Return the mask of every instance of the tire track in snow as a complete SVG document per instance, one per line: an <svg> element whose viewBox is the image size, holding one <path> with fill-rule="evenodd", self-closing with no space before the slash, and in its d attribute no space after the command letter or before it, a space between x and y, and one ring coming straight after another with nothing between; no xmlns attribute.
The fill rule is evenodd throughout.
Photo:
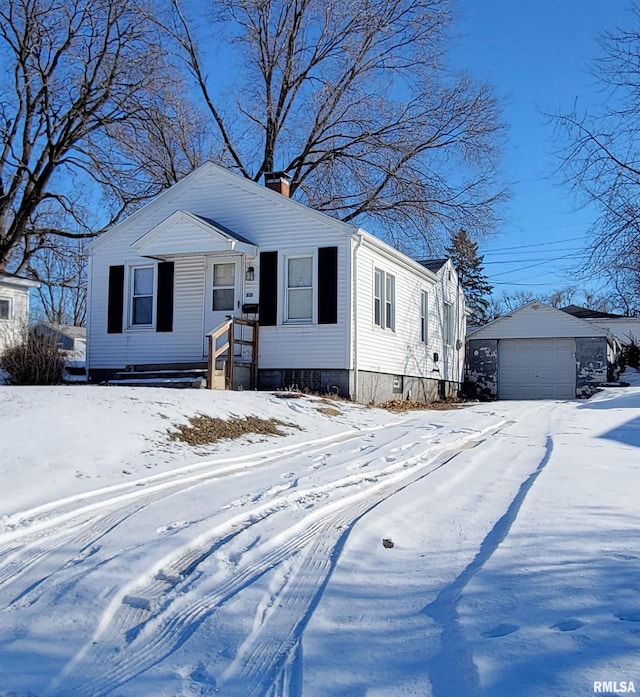
<svg viewBox="0 0 640 697"><path fill-rule="evenodd" d="M361 470L312 488L277 494L272 500L256 505L213 528L191 542L190 549L167 557L122 588L106 610L92 641L86 644L60 675L57 685L73 686L74 694L94 697L108 693L147 670L183 645L205 620L244 590L278 567L288 564L290 569L282 585L266 601L265 621L259 622L241 646L239 659L225 672L225 695L237 686L243 696L263 694L266 685L281 684L292 690L292 678L299 667L290 657L297 655L302 634L320 598L350 529L363 514L394 493L441 467L459 452L482 441L487 434L500 430L506 423L500 422L480 432L467 432L452 443L431 446L419 453L390 462L384 457L385 466L374 472ZM240 542L244 544L231 573L197 574L196 570L210 560L213 554ZM265 525L268 533L254 545L256 530ZM279 532L273 535L267 525L279 525ZM292 515L298 518L292 526Z"/></svg>
<svg viewBox="0 0 640 697"><path fill-rule="evenodd" d="M44 531L59 528L84 515L92 515L97 511L140 498L167 488L178 488L190 483L230 476L265 465L269 465L298 454L313 454L332 446L355 440L384 429L405 423L401 421L383 425L376 425L356 430L352 430L317 439L297 443L243 456L203 461L166 472L123 483L89 491L50 502L3 517L1 524L3 528L0 532L0 554L3 546L23 540L37 539ZM85 503L95 499L95 503Z"/></svg>
<svg viewBox="0 0 640 697"><path fill-rule="evenodd" d="M282 447L257 455L244 456L200 463L146 478L84 493L46 504L6 517L4 524L8 531L0 534L0 545L7 545L5 554L0 560L0 593L9 585L19 585L21 577L44 563L52 553L64 548L67 558L62 562L58 560L48 569L41 572L39 579L29 579L4 602L26 602L24 595L34 590L54 574L94 547L99 540L136 513L177 493L183 493L187 488L264 466L272 465L283 459L303 453L310 456L333 446L361 438L380 430L381 425L355 431L349 431L328 437ZM85 503L92 499L100 499L92 503Z"/></svg>
<svg viewBox="0 0 640 697"><path fill-rule="evenodd" d="M522 483L516 495L503 515L497 521L484 539L475 557L456 579L442 590L421 612L434 620L441 629L440 651L430 660L428 668L433 697L445 697L451 693L451 676L456 675L456 687L459 692L470 695L477 695L481 693L478 673L459 621L458 606L462 593L475 576L491 558L508 534L519 513L524 500L540 474L549 462L553 449L552 437L548 436L545 445L545 454L535 469Z"/></svg>

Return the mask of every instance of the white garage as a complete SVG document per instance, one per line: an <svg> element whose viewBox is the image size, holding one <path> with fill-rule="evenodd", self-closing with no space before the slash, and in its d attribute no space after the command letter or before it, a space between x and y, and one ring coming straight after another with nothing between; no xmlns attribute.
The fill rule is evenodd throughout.
<svg viewBox="0 0 640 697"><path fill-rule="evenodd" d="M532 302L468 334L467 341L467 383L470 395L483 399L572 399L592 394L595 388L607 380L609 364L614 356L616 341L606 330L542 303Z"/></svg>

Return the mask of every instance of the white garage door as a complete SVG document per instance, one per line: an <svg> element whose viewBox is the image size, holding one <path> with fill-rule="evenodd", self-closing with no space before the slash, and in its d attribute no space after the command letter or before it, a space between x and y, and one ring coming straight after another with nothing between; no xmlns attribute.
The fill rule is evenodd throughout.
<svg viewBox="0 0 640 697"><path fill-rule="evenodd" d="M499 341L499 381L498 390L500 399L575 399L575 375L576 371L575 348L575 338L562 338L560 339L511 339Z"/></svg>

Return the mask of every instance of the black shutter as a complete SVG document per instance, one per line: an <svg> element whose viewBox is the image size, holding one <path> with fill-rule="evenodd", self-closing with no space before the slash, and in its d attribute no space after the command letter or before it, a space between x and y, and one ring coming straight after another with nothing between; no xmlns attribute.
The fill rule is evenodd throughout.
<svg viewBox="0 0 640 697"><path fill-rule="evenodd" d="M338 285L337 267L338 253L338 247L327 247L318 249L318 324L337 324Z"/></svg>
<svg viewBox="0 0 640 697"><path fill-rule="evenodd" d="M108 297L107 322L107 333L122 333L123 329L124 288L124 265L109 266Z"/></svg>
<svg viewBox="0 0 640 697"><path fill-rule="evenodd" d="M261 326L276 326L277 320L278 268L278 252L260 252L259 309L259 321Z"/></svg>
<svg viewBox="0 0 640 697"><path fill-rule="evenodd" d="M174 262L160 262L158 266L157 301L156 310L156 332L173 332L173 326L174 285Z"/></svg>

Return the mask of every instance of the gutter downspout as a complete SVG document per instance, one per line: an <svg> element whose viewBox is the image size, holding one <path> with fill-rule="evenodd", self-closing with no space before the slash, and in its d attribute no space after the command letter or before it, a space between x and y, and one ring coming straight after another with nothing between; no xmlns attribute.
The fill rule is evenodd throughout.
<svg viewBox="0 0 640 697"><path fill-rule="evenodd" d="M352 324L353 322L352 337L353 344L352 351L352 361L354 378L353 383L353 397L354 401L358 402L359 392L358 361L358 320L357 316L358 304L358 285L357 262L357 253L363 241L363 237L360 232L356 232L357 241L352 251L352 259L351 268L353 288L352 293Z"/></svg>

